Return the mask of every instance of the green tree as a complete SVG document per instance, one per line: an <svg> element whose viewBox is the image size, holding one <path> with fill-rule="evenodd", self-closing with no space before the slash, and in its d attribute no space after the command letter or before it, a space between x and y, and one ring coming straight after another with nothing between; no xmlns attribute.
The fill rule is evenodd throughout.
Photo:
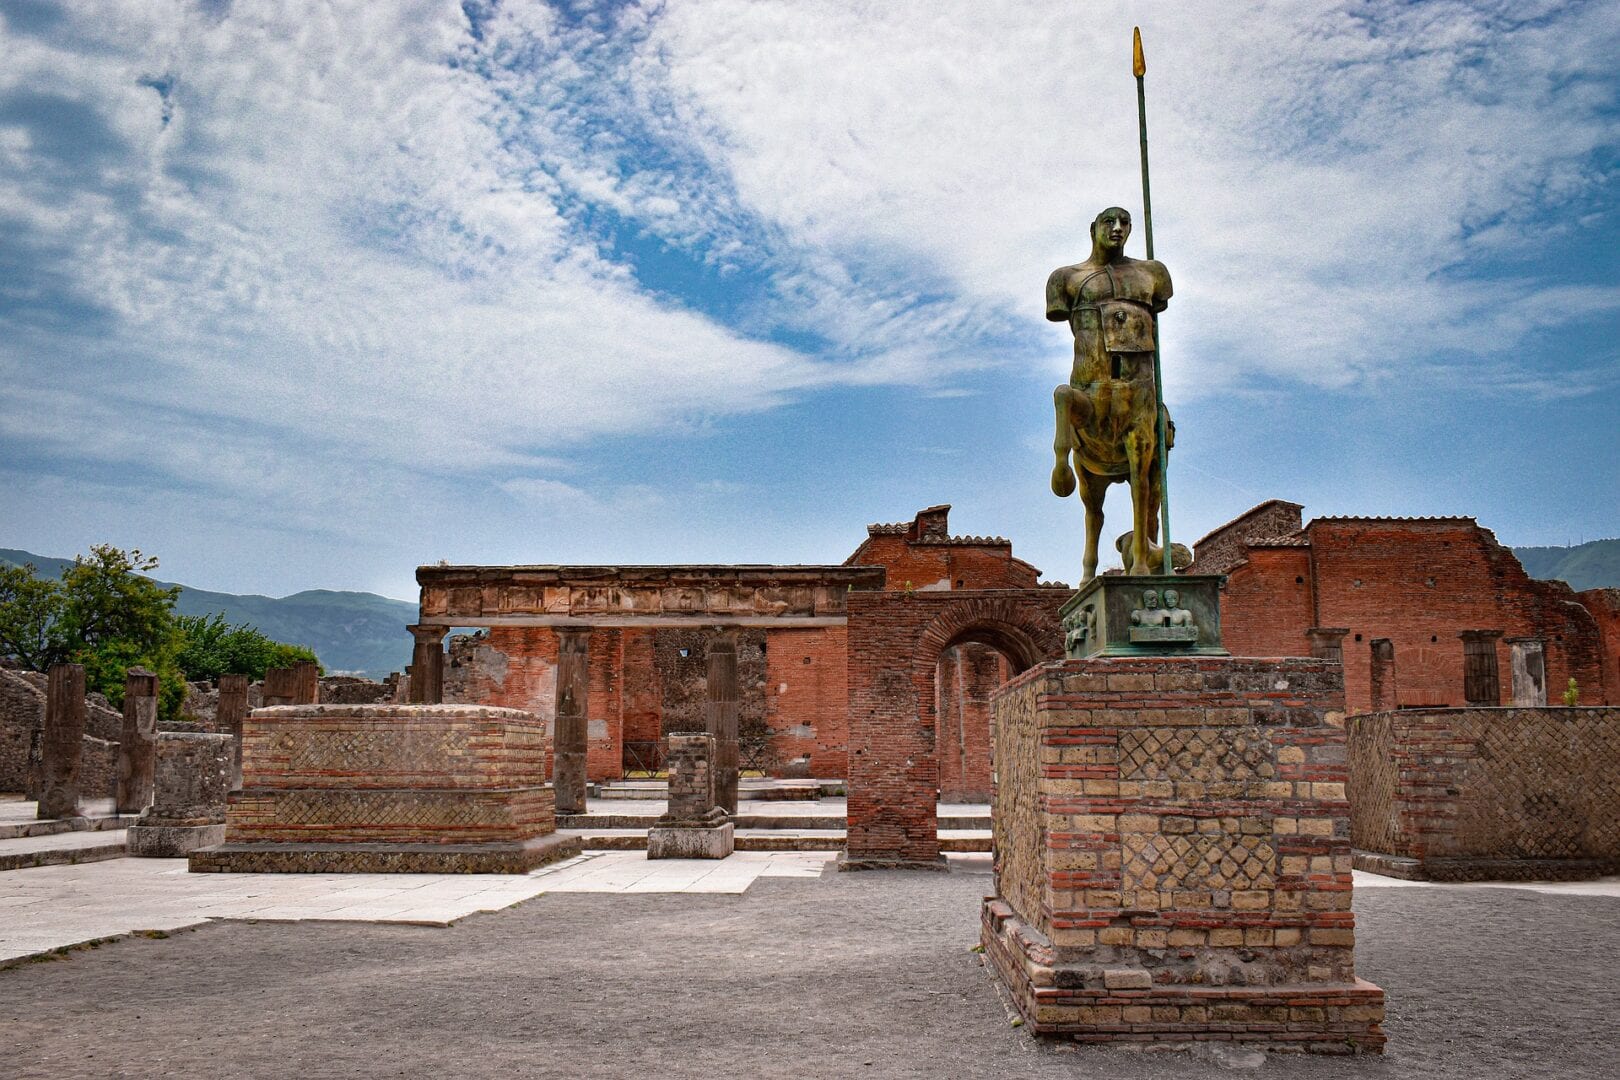
<svg viewBox="0 0 1620 1080"><path fill-rule="evenodd" d="M89 556L75 556L74 565L63 572L61 584L62 608L56 627L65 645L66 659L85 665L87 688L103 693L116 707L122 704L126 669L139 665L159 675L159 712L164 719L178 718L185 694L184 678L174 659L180 644L172 609L181 589L177 586L164 588L143 574L158 567L158 559L133 548L127 552L109 544L93 545Z"/></svg>
<svg viewBox="0 0 1620 1080"><path fill-rule="evenodd" d="M18 661L30 669L43 671L59 659L54 629L62 610L61 590L55 581L40 578L33 564L0 567L0 656Z"/></svg>
<svg viewBox="0 0 1620 1080"><path fill-rule="evenodd" d="M275 641L248 624L227 625L222 613L209 616L178 616L175 621L182 642L176 660L187 679L215 679L222 674L244 674L255 680L263 678L268 668L290 666L298 660L317 661L315 653L307 647Z"/></svg>

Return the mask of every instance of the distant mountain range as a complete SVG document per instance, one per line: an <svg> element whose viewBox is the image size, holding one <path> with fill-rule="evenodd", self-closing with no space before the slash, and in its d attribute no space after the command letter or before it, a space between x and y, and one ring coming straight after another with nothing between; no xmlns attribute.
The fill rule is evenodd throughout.
<svg viewBox="0 0 1620 1080"><path fill-rule="evenodd" d="M406 626L417 621L418 605L364 592L309 590L278 599L259 595L237 595L194 589L183 585L174 610L182 615L211 615L220 612L228 624L248 623L274 640L311 647L327 671L358 674L379 680L392 671L401 671L411 660L412 640ZM0 549L0 564L33 564L41 575L57 577L73 560L46 557L15 549Z"/></svg>
<svg viewBox="0 0 1620 1080"><path fill-rule="evenodd" d="M1595 588L1620 588L1620 539L1601 539L1570 547L1520 547L1512 549L1529 575L1535 578L1565 581L1578 591Z"/></svg>
<svg viewBox="0 0 1620 1080"><path fill-rule="evenodd" d="M183 586L175 608L182 615L222 614L229 624L248 623L273 639L312 647L328 672L356 673L377 679L404 668L410 661L412 642L406 626L417 620L417 605L364 592L311 590L280 598L212 592ZM1533 578L1564 580L1577 590L1604 587L1620 588L1620 539L1604 539L1569 547L1524 547L1512 549ZM43 575L58 576L71 560L39 556L21 550L0 549L0 564L32 563Z"/></svg>

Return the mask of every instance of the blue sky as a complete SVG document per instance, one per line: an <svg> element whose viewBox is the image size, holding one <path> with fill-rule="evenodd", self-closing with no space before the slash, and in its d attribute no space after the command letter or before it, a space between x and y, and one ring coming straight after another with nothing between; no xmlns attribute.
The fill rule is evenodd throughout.
<svg viewBox="0 0 1620 1080"><path fill-rule="evenodd" d="M1080 506L1050 496L1050 390L1069 370L1067 329L1042 319L1046 274L1087 254L1086 223L1105 205L1140 206L1129 30L1140 23L1147 45L1157 251L1177 283L1163 326L1166 393L1180 432L1171 472L1176 538L1187 542L1267 497L1304 502L1308 514L1474 514L1508 544L1561 544L1620 533L1620 8L1611 3L1102 4L670 0L651 4L3 2L0 19L0 545L65 556L105 541L158 554L164 578L234 592L358 587L410 599L419 562L841 562L874 522L950 501L955 532L1004 534L1052 579L1079 577ZM1114 487L1107 534L1124 530L1129 496Z"/></svg>

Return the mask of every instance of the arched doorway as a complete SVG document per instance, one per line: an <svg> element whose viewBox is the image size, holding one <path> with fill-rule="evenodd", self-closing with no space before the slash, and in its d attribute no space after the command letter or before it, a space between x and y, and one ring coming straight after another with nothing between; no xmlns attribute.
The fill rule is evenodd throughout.
<svg viewBox="0 0 1620 1080"><path fill-rule="evenodd" d="M1062 655L1058 610L1068 592L1054 589L853 594L849 606L850 765L847 866L916 866L940 864L936 802L941 780L941 729L939 669L950 650L976 646L998 655L1001 671L1012 678L1036 664ZM988 714L983 737L989 739Z"/></svg>

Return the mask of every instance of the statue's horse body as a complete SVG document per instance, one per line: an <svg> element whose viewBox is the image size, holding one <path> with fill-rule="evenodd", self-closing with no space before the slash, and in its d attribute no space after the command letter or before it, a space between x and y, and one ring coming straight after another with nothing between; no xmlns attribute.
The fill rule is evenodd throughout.
<svg viewBox="0 0 1620 1080"><path fill-rule="evenodd" d="M1156 574L1161 475L1158 459L1158 398L1153 365L1157 313L1165 308L1171 292L1169 274L1158 261L1126 259L1121 250L1130 226L1126 214L1123 228L1109 224L1109 215L1124 211L1104 211L1093 225L1094 256L1086 262L1054 271L1047 285L1048 319L1068 322L1074 335L1074 362L1070 382L1054 391L1056 431L1051 489L1062 498L1078 489L1085 509L1086 538L1083 581L1095 576L1106 491L1113 483L1126 482L1131 488L1133 513L1131 541L1124 555L1128 574ZM1173 430L1166 415L1167 449Z"/></svg>

